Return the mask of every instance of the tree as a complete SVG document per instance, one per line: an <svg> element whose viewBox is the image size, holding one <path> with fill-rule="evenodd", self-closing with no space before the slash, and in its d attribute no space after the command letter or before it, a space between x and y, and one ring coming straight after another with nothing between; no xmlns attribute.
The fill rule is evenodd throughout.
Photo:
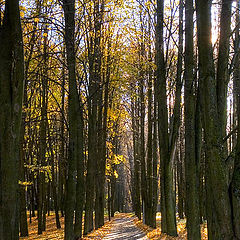
<svg viewBox="0 0 240 240"><path fill-rule="evenodd" d="M166 75L166 63L164 51L163 31L164 7L164 1L158 0L157 3L157 14L156 37L156 79L157 83L156 86L157 90L155 94L157 94L158 112L158 132L159 138L160 156L161 176L160 180L161 196L162 231L172 236L176 236L177 234L176 224L175 201L173 189L173 162L175 158L176 146L177 137L180 123L180 113L181 91L181 84L176 84L176 94L171 125L169 127L168 114L167 100Z"/></svg>
<svg viewBox="0 0 240 240"><path fill-rule="evenodd" d="M199 181L198 170L197 172L198 165L196 157L195 129L196 107L196 97L194 91L194 75L193 71L194 67L194 55L193 51L194 47L193 28L193 0L186 0L185 5L185 17L186 24L185 31L185 72L184 79L185 77L184 96L184 108L185 130L185 164L186 186L186 211L187 221L188 239L201 239L200 230L199 200L199 191L198 186Z"/></svg>
<svg viewBox="0 0 240 240"><path fill-rule="evenodd" d="M229 45L230 32L231 10L232 1L227 1L223 0L221 16L218 64L218 71L223 71L223 75L215 77L215 70L213 60L213 53L211 39L211 7L212 1L197 1L198 46L199 54L200 87L201 97L203 103L204 136L206 143L206 176L207 198L207 207L208 235L209 239L233 239L234 237L233 227L231 218L232 212L229 195L229 188L228 169L225 161L226 153L223 140L223 126L225 123L225 108L221 105L226 101L227 73L226 75L228 61Z"/></svg>
<svg viewBox="0 0 240 240"><path fill-rule="evenodd" d="M240 94L239 96L240 88L240 76L239 65L240 67L239 45L240 37L238 24L239 26L239 11L240 3L238 0L237 2L236 24L235 39L234 44L235 58L233 78L233 90L234 106L232 106L236 108L236 115L238 123L237 126L237 140L235 148L235 155L234 168L232 180L230 186L230 195L231 203L233 210L233 227L234 233L237 239L239 239L240 237L240 215L239 208L240 204L239 199L240 177L239 179L240 173L240 157L239 159L240 153L240 123L239 125L240 117Z"/></svg>
<svg viewBox="0 0 240 240"><path fill-rule="evenodd" d="M22 106L24 79L23 50L22 33L20 20L19 3L17 0L6 0L3 21L0 27L0 99L0 123L0 177L0 238L4 240L12 240L19 239L19 226L18 219L19 214L18 203L18 192L19 188L18 184L19 154Z"/></svg>
<svg viewBox="0 0 240 240"><path fill-rule="evenodd" d="M82 233L82 222L81 220L83 208L83 193L82 189L84 165L83 152L83 120L82 111L80 104L76 79L76 68L75 35L75 0L64 0L63 5L65 21L65 33L66 49L69 84L69 99L68 103L69 107L68 111L69 117L69 142L68 165L68 171L66 187L65 217L65 240L70 240L81 237ZM75 230L74 227L74 211L76 208L75 219ZM78 181L77 186L77 190L76 187L76 176ZM77 195L79 199L75 199Z"/></svg>

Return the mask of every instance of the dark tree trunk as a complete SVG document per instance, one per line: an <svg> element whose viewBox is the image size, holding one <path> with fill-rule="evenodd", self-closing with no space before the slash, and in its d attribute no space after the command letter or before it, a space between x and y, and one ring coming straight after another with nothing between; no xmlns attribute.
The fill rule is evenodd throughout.
<svg viewBox="0 0 240 240"><path fill-rule="evenodd" d="M199 198L199 192L198 185L199 181L197 171L198 167L198 163L196 162L195 121L195 112L196 98L194 94L194 78L193 74L194 62L194 55L193 50L194 46L193 41L193 0L186 0L185 7L186 24L185 37L185 69L184 104L184 108L185 130L185 168L186 190L186 205L187 227L187 236L189 240L194 239L201 239L200 230Z"/></svg>
<svg viewBox="0 0 240 240"><path fill-rule="evenodd" d="M84 181L84 125L83 112L82 103L81 106L79 113L78 111L78 118L77 135L78 133L77 140L77 158L78 156L77 163L77 176L76 197L76 201L75 220L74 230L75 232L75 238L77 239L81 239L82 235L82 220L84 201L85 194Z"/></svg>
<svg viewBox="0 0 240 240"><path fill-rule="evenodd" d="M140 192L140 164L138 147L139 141L138 132L139 134L137 120L138 119L137 112L136 108L137 108L135 99L131 99L132 120L133 140L133 144L134 164L134 177L133 181L134 187L133 185L134 197L134 210L136 215L139 219L140 221L141 217L141 211Z"/></svg>
<svg viewBox="0 0 240 240"><path fill-rule="evenodd" d="M151 65L152 61L151 49L151 45L149 43L149 66L150 66L148 70L148 90L147 94L148 100L148 127L147 148L147 179L146 177L147 183L147 198L145 211L146 213L146 224L154 228L156 227L156 210L153 205L154 196L153 189L153 127L152 106L152 80L153 82Z"/></svg>
<svg viewBox="0 0 240 240"><path fill-rule="evenodd" d="M94 53L96 57L95 66L95 72L96 90L95 94L97 99L97 150L99 157L95 160L97 160L96 165L96 176L95 183L96 187L95 214L95 230L104 225L104 200L105 167L105 153L103 153L104 149L105 142L103 138L104 138L103 124L103 79L101 71L102 63L101 41L102 35L101 31L102 27L102 21L104 9L104 1L100 1L95 3L95 15L96 13L95 22L95 51Z"/></svg>
<svg viewBox="0 0 240 240"><path fill-rule="evenodd" d="M65 183L66 171L65 149L65 121L64 113L65 115L65 70L63 66L62 73L61 93L61 128L60 132L61 136L60 150L59 163L59 187L58 185L59 191L59 204L61 212L61 215L64 216L64 212L65 192L64 190L66 185ZM63 57L64 59L64 55L65 53L63 53ZM63 51L64 52L64 48Z"/></svg>
<svg viewBox="0 0 240 240"><path fill-rule="evenodd" d="M28 227L27 218L26 199L26 190L25 185L20 183L19 195L20 205L20 235L21 237L25 237L28 236ZM21 143L20 148L23 148L19 150L21 151L20 155L19 178L21 182L25 182L24 162L24 160L23 143L22 145ZM24 136L22 133L21 139L22 137L22 142Z"/></svg>
<svg viewBox="0 0 240 240"><path fill-rule="evenodd" d="M212 1L205 1L197 1L197 13L198 35L199 62L200 78L200 91L203 102L203 118L204 134L206 145L206 176L207 198L207 209L208 231L208 236L210 240L214 239L233 239L232 217L228 183L227 168L224 160L225 155L222 137L223 135L223 130L222 126L225 122L224 113L219 101L222 96L224 103L225 91L227 90L219 86L215 77L213 58L213 53L211 39L211 7ZM231 1L223 1L221 19L220 34L219 57L221 54L222 64L220 67L227 71L227 62L224 58L228 58L228 54L230 31L231 7ZM226 88L226 76L224 71L224 79L223 80Z"/></svg>
<svg viewBox="0 0 240 240"><path fill-rule="evenodd" d="M54 207L55 213L56 225L57 229L60 229L61 227L59 213L59 204L57 190L57 181L55 175L55 167L54 156L54 152L52 146L53 143L52 142L49 129L49 125L48 128L48 134L49 144L51 160L51 167L52 181L51 183L53 194Z"/></svg>
<svg viewBox="0 0 240 240"><path fill-rule="evenodd" d="M180 113L181 91L182 84L178 82L176 85L176 92L175 103L173 113L173 118L171 126L169 127L168 119L166 83L166 66L164 50L163 33L164 0L157 0L157 14L156 37L156 64L157 68L156 72L157 84L158 112L158 120L159 118L158 126L159 144L160 148L161 172L160 184L161 190L161 202L162 224L162 231L167 234L173 236L177 236L176 220L175 199L173 189L173 162L175 158L176 147L177 137L179 129L180 121Z"/></svg>
<svg viewBox="0 0 240 240"><path fill-rule="evenodd" d="M66 186L65 216L65 240L73 240L75 235L74 230L74 212L76 204L76 186L77 168L77 164L80 158L79 153L83 149L79 149L79 145L82 138L79 134L79 122L82 120L79 120L80 106L77 84L76 79L76 66L75 43L75 0L64 0L63 5L65 21L65 35L66 47L67 63L69 83L69 101L68 105L69 107L68 111L69 117L69 142L68 165L68 170ZM80 162L81 165L82 158Z"/></svg>
<svg viewBox="0 0 240 240"><path fill-rule="evenodd" d="M235 155L234 169L232 181L230 187L230 193L231 205L233 214L232 219L233 217L233 229L236 239L240 239L240 191L239 193L240 185L240 94L239 96L240 88L240 63L239 46L240 38L239 31L239 27L236 28L235 36L235 40L234 44L235 48L235 55L234 74L233 78L234 84L234 89L233 89L235 105L238 125L237 126L237 135ZM237 1L237 6L236 21L236 25L238 25L240 21L239 17L239 13L240 1Z"/></svg>
<svg viewBox="0 0 240 240"><path fill-rule="evenodd" d="M3 22L0 28L0 109L0 130L1 134L0 139L0 239L5 240L15 240L19 239L19 219L18 196L19 187L18 184L19 176L18 172L19 166L19 153L21 125L22 101L23 97L24 75L24 66L23 47L21 26L20 22L19 3L17 0L6 0Z"/></svg>
<svg viewBox="0 0 240 240"><path fill-rule="evenodd" d="M24 184L20 184L19 194L20 206L20 235L21 237L25 237L28 236L28 227L27 218L26 191ZM20 159L19 174L19 178L20 182L25 182L25 170L24 166L25 160L24 141L25 128L26 124L25 122L26 118L26 112L23 111L22 116L21 136L20 145ZM26 109L28 105L27 103L27 99L26 82L28 81L25 81L24 88L24 106Z"/></svg>
<svg viewBox="0 0 240 240"><path fill-rule="evenodd" d="M48 68L47 59L47 36L48 35L44 36L44 45L43 60L44 64L43 68L43 72L40 77L41 77L42 88L41 105L41 115L40 130L40 134L39 161L40 167L46 166L46 147L47 145L46 140L47 108L47 99L48 71L47 66ZM45 175L45 171L40 171L39 174L39 183L38 181L40 193L39 194L39 199L40 199L38 207L38 234L42 234L43 233L41 232L46 230L46 206L47 202L46 195L46 188ZM47 34L47 30L44 30L44 33Z"/></svg>
<svg viewBox="0 0 240 240"><path fill-rule="evenodd" d="M94 34L90 37L89 44L88 52L89 68L89 85L88 108L88 158L87 165L86 188L86 198L84 222L84 235L85 235L92 231L94 227L93 224L94 197L95 193L99 201L100 194L96 192L95 186L98 178L99 165L98 152L98 111L99 95L101 80L101 57L100 53L101 21L100 6L98 1L93 1L94 13L94 26L91 30ZM98 201L97 203L97 212L98 210ZM98 215L97 217L97 226L98 224Z"/></svg>

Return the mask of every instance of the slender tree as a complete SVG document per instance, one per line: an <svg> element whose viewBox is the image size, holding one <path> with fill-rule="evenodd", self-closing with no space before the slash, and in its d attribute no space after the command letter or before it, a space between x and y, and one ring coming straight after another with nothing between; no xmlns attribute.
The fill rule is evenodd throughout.
<svg viewBox="0 0 240 240"><path fill-rule="evenodd" d="M166 76L166 65L164 49L163 33L164 17L164 0L158 0L157 3L157 14L156 37L156 64L157 68L156 73L157 82L156 87L157 87L158 117L158 130L160 151L161 167L161 178L160 176L161 197L162 231L172 236L177 236L176 220L175 199L173 189L173 162L175 158L176 146L177 139L180 122L180 113L181 91L181 84L176 84L176 94L174 107L173 112L173 118L170 127L169 125L168 116L167 99Z"/></svg>
<svg viewBox="0 0 240 240"><path fill-rule="evenodd" d="M184 108L185 130L185 164L186 186L186 211L187 221L188 239L201 239L200 230L199 200L199 196L197 168L198 165L196 161L195 132L195 106L196 98L194 92L194 75L193 71L194 65L194 55L193 51L194 47L193 38L193 0L186 0L185 5L185 17L186 21L185 32L185 74L184 76L185 80L184 91Z"/></svg>

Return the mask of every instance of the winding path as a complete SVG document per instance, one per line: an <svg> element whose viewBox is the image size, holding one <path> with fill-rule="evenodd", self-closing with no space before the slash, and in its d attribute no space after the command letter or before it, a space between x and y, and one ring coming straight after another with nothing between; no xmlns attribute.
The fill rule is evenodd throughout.
<svg viewBox="0 0 240 240"><path fill-rule="evenodd" d="M148 240L148 239L145 233L140 230L134 223L133 220L135 218L131 217L126 217L128 216L124 217L118 217L113 221L112 226L112 227L109 234L102 239L107 240Z"/></svg>

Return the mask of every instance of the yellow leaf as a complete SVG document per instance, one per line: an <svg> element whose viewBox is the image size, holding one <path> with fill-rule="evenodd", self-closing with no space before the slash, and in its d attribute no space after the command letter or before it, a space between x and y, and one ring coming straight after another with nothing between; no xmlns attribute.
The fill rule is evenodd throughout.
<svg viewBox="0 0 240 240"><path fill-rule="evenodd" d="M119 175L118 174L116 170L114 170L114 175L116 179L117 179Z"/></svg>

